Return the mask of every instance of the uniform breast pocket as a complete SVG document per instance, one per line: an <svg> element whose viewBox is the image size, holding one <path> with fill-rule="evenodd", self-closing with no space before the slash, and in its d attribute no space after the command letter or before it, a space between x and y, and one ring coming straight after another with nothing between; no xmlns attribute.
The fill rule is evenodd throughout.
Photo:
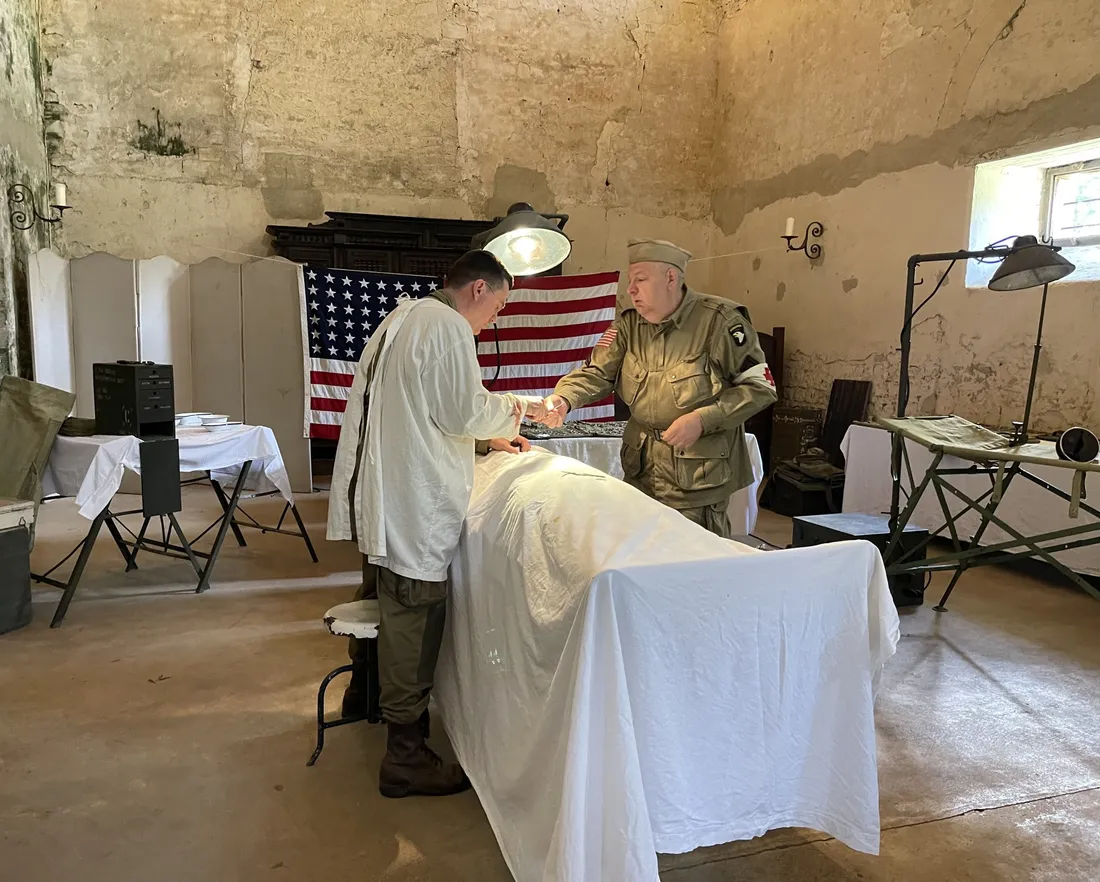
<svg viewBox="0 0 1100 882"><path fill-rule="evenodd" d="M647 372L634 356L627 354L623 362L620 372L620 386L619 393L623 400L628 406L633 405L638 395Z"/></svg>
<svg viewBox="0 0 1100 882"><path fill-rule="evenodd" d="M732 468L730 462L730 439L726 434L703 435L692 447L681 449L677 448L673 452L677 485L684 490L704 490L720 488L732 479Z"/></svg>
<svg viewBox="0 0 1100 882"><path fill-rule="evenodd" d="M670 370L667 375L675 405L682 410L692 410L715 396L720 389L716 389L715 379L703 359L679 364Z"/></svg>

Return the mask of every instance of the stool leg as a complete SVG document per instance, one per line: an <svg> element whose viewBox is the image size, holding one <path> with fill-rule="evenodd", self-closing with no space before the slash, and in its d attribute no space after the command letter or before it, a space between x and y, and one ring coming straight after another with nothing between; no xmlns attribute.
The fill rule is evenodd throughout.
<svg viewBox="0 0 1100 882"><path fill-rule="evenodd" d="M333 679L343 673L350 672L353 667L349 664L340 667L332 671L323 679L318 691L317 708L317 742L315 750L307 763L307 767L315 764L323 749L324 743L324 731L328 727L325 722L325 695L328 686Z"/></svg>

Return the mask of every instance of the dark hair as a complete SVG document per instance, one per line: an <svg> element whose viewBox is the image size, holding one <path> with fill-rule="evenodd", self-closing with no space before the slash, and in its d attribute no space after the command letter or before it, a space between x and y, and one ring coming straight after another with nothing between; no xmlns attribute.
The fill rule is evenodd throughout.
<svg viewBox="0 0 1100 882"><path fill-rule="evenodd" d="M485 250L472 250L467 252L454 263L445 275L444 286L453 290L482 279L493 289L498 289L505 285L511 288L514 283L513 277L494 254Z"/></svg>

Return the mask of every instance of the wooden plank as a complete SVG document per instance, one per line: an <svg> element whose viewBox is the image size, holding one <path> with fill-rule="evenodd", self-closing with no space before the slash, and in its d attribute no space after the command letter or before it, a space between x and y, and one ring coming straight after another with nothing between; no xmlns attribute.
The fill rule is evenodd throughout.
<svg viewBox="0 0 1100 882"><path fill-rule="evenodd" d="M284 260L260 260L242 267L242 328L245 419L249 424L266 426L272 429L278 443L295 493L312 493L310 442L304 437L305 405L305 381L298 265Z"/></svg>
<svg viewBox="0 0 1100 882"><path fill-rule="evenodd" d="M192 388L190 290L189 268L169 257L162 256L152 259L139 261L137 269L138 289L139 350L141 360L173 365L174 403L176 413L192 411Z"/></svg>
<svg viewBox="0 0 1100 882"><path fill-rule="evenodd" d="M92 381L92 363L138 359L136 275L134 262L103 253L95 253L72 261L69 268L72 318L74 371L77 400L74 416L89 418L95 417Z"/></svg>
<svg viewBox="0 0 1100 882"><path fill-rule="evenodd" d="M192 391L193 409L228 415L233 420L244 420L241 267L218 258L210 258L190 268Z"/></svg>

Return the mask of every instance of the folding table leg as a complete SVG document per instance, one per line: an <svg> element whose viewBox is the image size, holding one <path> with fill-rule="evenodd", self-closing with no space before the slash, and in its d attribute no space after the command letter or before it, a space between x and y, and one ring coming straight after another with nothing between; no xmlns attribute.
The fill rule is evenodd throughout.
<svg viewBox="0 0 1100 882"><path fill-rule="evenodd" d="M237 525L233 521L233 516L229 513L228 502L223 489L218 481L213 478L212 474L208 472L208 476L214 491L222 508L224 514L229 522L239 546L246 547L246 543L242 533ZM241 488L245 472L242 468L242 472L237 481L237 491ZM239 498L239 493L235 491L235 498Z"/></svg>
<svg viewBox="0 0 1100 882"><path fill-rule="evenodd" d="M136 539L131 560L135 562L134 566L136 569L136 557L142 545L151 518L145 517Z"/></svg>
<svg viewBox="0 0 1100 882"><path fill-rule="evenodd" d="M209 588L211 574L227 534L233 523L233 518L252 464L251 459L243 464L234 489L232 496L224 507L225 513L216 535L205 566L202 571L196 593L202 593ZM220 498L225 498L217 483L212 482ZM245 545L242 537L240 544Z"/></svg>
<svg viewBox="0 0 1100 882"><path fill-rule="evenodd" d="M106 506L92 522L76 562L64 589L64 593L54 614L50 627L55 628L59 627L63 621L90 555L103 523L109 516Z"/></svg>
<svg viewBox="0 0 1100 882"><path fill-rule="evenodd" d="M113 517L109 516L105 519L105 523L117 547L122 554L126 564L126 572L137 569L136 560L136 547L133 555L131 555L124 542L120 533L115 525Z"/></svg>
<svg viewBox="0 0 1100 882"><path fill-rule="evenodd" d="M318 563L318 558L316 554L308 532L295 505L291 505L290 507L308 551L314 563Z"/></svg>
<svg viewBox="0 0 1100 882"><path fill-rule="evenodd" d="M977 506L976 502L964 501L967 507L982 514L982 521L970 540L970 548L977 548L984 533L989 525L990 521L1019 469L1019 463L1013 463L1006 474L999 472L994 481L994 491L988 509ZM952 578L938 604L932 608L937 612L947 612L946 604L960 578L969 567L968 563L964 560L960 560ZM957 490L944 483L958 495Z"/></svg>
<svg viewBox="0 0 1100 882"><path fill-rule="evenodd" d="M187 556L196 573L201 580L203 576L203 569L199 564L190 544L186 538L178 521L174 513L169 512L167 516L170 522L171 528L174 529Z"/></svg>

